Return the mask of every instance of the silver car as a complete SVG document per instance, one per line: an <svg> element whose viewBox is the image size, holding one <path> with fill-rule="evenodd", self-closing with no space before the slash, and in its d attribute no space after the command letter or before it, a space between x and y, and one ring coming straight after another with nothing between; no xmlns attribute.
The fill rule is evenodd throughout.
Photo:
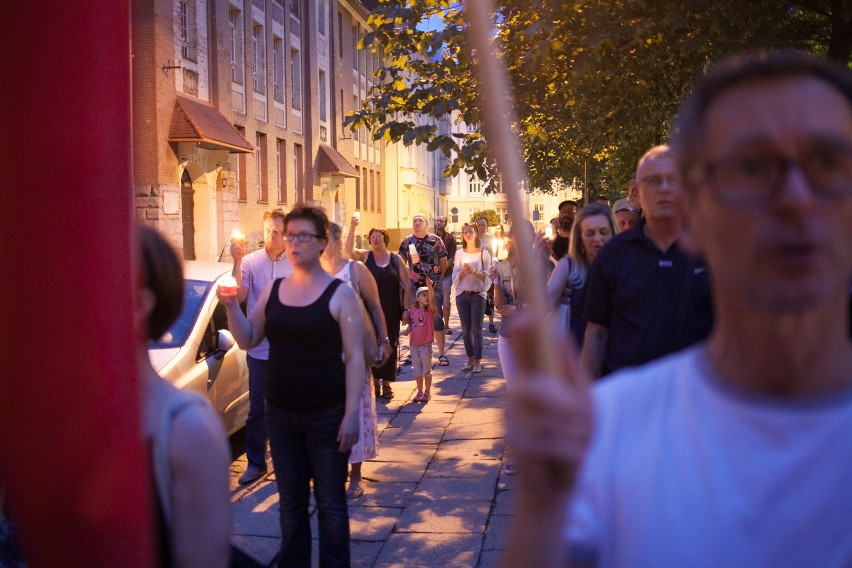
<svg viewBox="0 0 852 568"><path fill-rule="evenodd" d="M228 435L232 434L244 426L249 407L248 372L246 361L246 352L238 347L228 327L224 306L220 305L216 297L216 287L220 279L231 272L231 266L223 263L188 261L184 263L185 294L183 310L178 319L158 341L149 343L149 357L155 370L178 388L191 390L204 394L222 418Z"/></svg>

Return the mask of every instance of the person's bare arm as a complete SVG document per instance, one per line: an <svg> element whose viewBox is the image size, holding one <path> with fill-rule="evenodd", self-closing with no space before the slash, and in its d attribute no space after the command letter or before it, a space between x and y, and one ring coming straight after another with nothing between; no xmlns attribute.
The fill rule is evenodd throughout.
<svg viewBox="0 0 852 568"><path fill-rule="evenodd" d="M220 419L210 407L198 405L191 405L175 416L170 435L169 459L172 473L171 498L173 515L172 530L176 566L184 568L193 567L227 567L230 553L231 521L231 507L229 489L230 450L227 444L227 437Z"/></svg>
<svg viewBox="0 0 852 568"><path fill-rule="evenodd" d="M389 342L383 340L388 337L388 331L383 311L381 307L377 285L373 276L364 264L357 262L354 268L355 276L358 281L358 286L362 298L374 324L378 333L380 340L379 346L380 350L380 360L368 362L373 366L381 366L390 357L391 349Z"/></svg>
<svg viewBox="0 0 852 568"><path fill-rule="evenodd" d="M217 298L225 307L229 328L237 343L243 349L249 349L259 344L264 337L265 317L265 308L271 292L272 282L262 292L256 304L247 318L243 313L237 301L239 295L229 296L221 293L221 290L217 288Z"/></svg>
<svg viewBox="0 0 852 568"><path fill-rule="evenodd" d="M539 363L533 359L536 349L530 314L518 314L512 337L512 352L518 363L517 388L510 389L506 396L507 442L512 448L518 468L518 492L515 511L501 563L504 568L520 566L567 566L567 548L564 536L569 500L591 436L593 420L588 371L579 360L576 349L562 333L550 335L554 348L549 351L555 359L556 371L543 371Z"/></svg>
<svg viewBox="0 0 852 568"><path fill-rule="evenodd" d="M547 284L547 303L548 309L553 309L558 305L561 294L565 287L569 274L570 264L567 256L559 260L550 277Z"/></svg>
<svg viewBox="0 0 852 568"><path fill-rule="evenodd" d="M232 271L232 276L239 285L237 296L237 302L242 303L246 301L249 289L247 284L244 280L242 273L242 262L245 255L245 239L239 239L231 238L230 252L234 261Z"/></svg>
<svg viewBox="0 0 852 568"><path fill-rule="evenodd" d="M353 289L348 286L340 285L334 293L329 304L329 309L332 316L339 324L342 338L345 364L345 385L346 395L344 416L339 429L337 441L341 452L349 450L359 439L359 407L367 363L364 359L363 342L364 325L358 300Z"/></svg>
<svg viewBox="0 0 852 568"><path fill-rule="evenodd" d="M593 377L599 377L603 370L603 365L607 346L609 339L609 328L592 322L587 322L584 337L584 341L581 356L581 361L590 371Z"/></svg>
<svg viewBox="0 0 852 568"><path fill-rule="evenodd" d="M360 221L357 217L352 216L350 223L350 227L344 245L344 249L349 257L354 260L365 262L366 260L368 251L363 249L358 249L354 247L354 243L355 229L358 225Z"/></svg>

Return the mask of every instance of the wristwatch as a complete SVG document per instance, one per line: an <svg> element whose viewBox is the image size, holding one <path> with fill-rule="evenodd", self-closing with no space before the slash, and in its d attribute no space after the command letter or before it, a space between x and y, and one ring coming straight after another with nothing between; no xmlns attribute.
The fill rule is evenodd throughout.
<svg viewBox="0 0 852 568"><path fill-rule="evenodd" d="M380 339L378 343L380 345L384 343L390 345L390 342L388 337L384 337Z"/></svg>

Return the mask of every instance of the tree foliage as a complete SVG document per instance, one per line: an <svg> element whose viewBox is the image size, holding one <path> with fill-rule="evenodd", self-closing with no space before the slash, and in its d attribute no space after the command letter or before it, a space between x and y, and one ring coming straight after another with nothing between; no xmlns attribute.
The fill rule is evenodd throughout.
<svg viewBox="0 0 852 568"><path fill-rule="evenodd" d="M474 211L471 216L469 223L474 224L478 218L483 217L485 218L489 227L497 226L501 224L501 220L499 214L493 209L488 209L481 211Z"/></svg>
<svg viewBox="0 0 852 568"><path fill-rule="evenodd" d="M567 0L498 0L495 37L511 78L518 122L512 126L521 140L532 188L548 191L554 182L583 178L587 168L590 190L614 196L622 193L639 157L646 149L665 140L670 123L695 78L710 62L724 55L766 47L793 47L815 51L848 63L852 49L852 0L817 0L794 2L771 0L655 0L588 0L581 3ZM368 126L376 138L406 144L426 144L429 151L440 151L449 159L445 174L452 176L463 170L488 182L486 191L492 190L496 171L489 157L487 142L475 128L470 132L461 125L479 125L477 81L472 70L476 57L465 40L464 4L454 0L382 0L369 19L374 31L365 36L363 45L381 52L385 65L376 72L377 82L361 109L346 117L349 127Z"/></svg>

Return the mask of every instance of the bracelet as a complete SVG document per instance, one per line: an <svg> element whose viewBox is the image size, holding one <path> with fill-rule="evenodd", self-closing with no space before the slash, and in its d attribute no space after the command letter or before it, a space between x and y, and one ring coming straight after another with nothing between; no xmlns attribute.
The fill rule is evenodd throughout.
<svg viewBox="0 0 852 568"><path fill-rule="evenodd" d="M379 340L378 345L386 344L390 345L390 342L388 337L384 337Z"/></svg>

